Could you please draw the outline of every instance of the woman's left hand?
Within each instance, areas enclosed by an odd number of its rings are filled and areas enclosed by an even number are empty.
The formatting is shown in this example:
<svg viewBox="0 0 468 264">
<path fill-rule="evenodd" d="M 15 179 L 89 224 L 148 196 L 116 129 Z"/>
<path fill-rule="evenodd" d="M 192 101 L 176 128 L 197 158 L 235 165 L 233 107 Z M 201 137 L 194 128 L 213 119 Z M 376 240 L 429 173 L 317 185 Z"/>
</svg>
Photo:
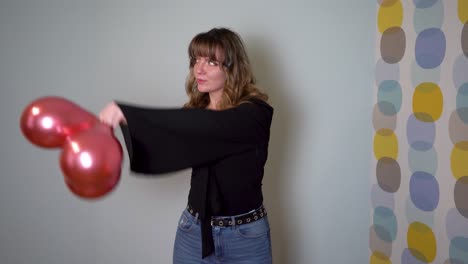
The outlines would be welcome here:
<svg viewBox="0 0 468 264">
<path fill-rule="evenodd" d="M 126 125 L 126 120 L 120 108 L 116 103 L 112 101 L 107 105 L 103 108 L 99 114 L 99 117 L 100 121 L 114 128 L 121 123 Z"/>
</svg>

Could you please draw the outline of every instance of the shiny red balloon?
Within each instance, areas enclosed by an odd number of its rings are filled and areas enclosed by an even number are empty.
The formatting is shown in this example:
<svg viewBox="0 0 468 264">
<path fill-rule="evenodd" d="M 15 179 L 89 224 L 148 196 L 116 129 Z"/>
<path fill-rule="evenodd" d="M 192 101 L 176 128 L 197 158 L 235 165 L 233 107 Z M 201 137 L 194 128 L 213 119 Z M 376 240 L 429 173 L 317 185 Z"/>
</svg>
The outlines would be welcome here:
<svg viewBox="0 0 468 264">
<path fill-rule="evenodd" d="M 100 185 L 87 184 L 85 185 L 82 184 L 78 185 L 76 183 L 70 182 L 66 180 L 65 182 L 70 191 L 74 194 L 82 198 L 86 199 L 90 199 L 99 198 L 107 194 L 113 190 L 117 184 L 117 182 L 114 184 L 109 184 L 108 186 Z"/>
<path fill-rule="evenodd" d="M 122 148 L 112 132 L 112 128 L 101 123 L 96 123 L 93 127 L 83 132 L 72 135 L 68 137 L 60 157 L 60 166 L 65 177 L 65 181 L 72 192 L 79 196 L 87 198 L 95 198 L 103 195 L 111 191 L 118 182 L 120 178 L 122 159 Z"/>
<path fill-rule="evenodd" d="M 28 105 L 23 111 L 20 122 L 20 126 L 24 136 L 32 143 L 43 148 L 62 148 L 60 159 L 60 166 L 65 178 L 65 182 L 68 188 L 76 195 L 83 198 L 98 198 L 112 191 L 119 181 L 120 177 L 123 152 L 119 141 L 115 138 L 112 128 L 102 123 L 93 115 L 67 99 L 51 96 L 37 99 Z"/>
<path fill-rule="evenodd" d="M 121 146 L 113 133 L 112 128 L 101 123 L 96 123 L 93 127 L 83 132 L 72 135 L 68 137 L 60 157 L 60 164 L 62 171 L 65 176 L 65 182 L 72 192 L 81 197 L 88 198 L 94 198 L 99 197 L 111 191 L 117 184 L 120 178 L 123 151 Z"/>
<path fill-rule="evenodd" d="M 46 148 L 53 148 L 62 146 L 66 138 L 74 133 L 85 130 L 91 127 L 94 123 L 98 122 L 97 118 L 93 115 L 72 102 L 64 98 L 52 96 L 40 98 L 30 103 L 24 110 L 21 116 L 20 123 L 21 130 L 26 138 L 32 143 L 38 146 Z"/>
</svg>

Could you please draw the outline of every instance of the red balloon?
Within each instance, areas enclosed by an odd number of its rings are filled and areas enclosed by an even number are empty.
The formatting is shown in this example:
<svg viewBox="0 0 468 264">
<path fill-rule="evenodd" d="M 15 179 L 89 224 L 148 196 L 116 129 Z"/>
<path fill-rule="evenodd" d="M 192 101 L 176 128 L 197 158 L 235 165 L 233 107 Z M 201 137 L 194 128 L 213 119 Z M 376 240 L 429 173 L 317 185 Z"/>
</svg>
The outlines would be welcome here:
<svg viewBox="0 0 468 264">
<path fill-rule="evenodd" d="M 76 195 L 83 198 L 95 198 L 103 196 L 113 190 L 120 178 L 123 151 L 121 145 L 115 137 L 112 128 L 102 123 L 93 115 L 72 102 L 60 97 L 49 96 L 37 99 L 28 105 L 23 111 L 20 122 L 21 129 L 25 137 L 34 144 L 46 148 L 62 148 L 60 159 L 60 166 L 65 178 L 66 185 Z"/>
<path fill-rule="evenodd" d="M 82 198 L 92 199 L 97 198 L 98 198 L 107 194 L 113 190 L 117 184 L 118 182 L 119 177 L 116 177 L 116 181 L 114 182 L 110 182 L 106 184 L 97 184 L 79 183 L 75 183 L 71 181 L 67 178 L 65 176 L 65 182 L 70 191 L 76 195 Z"/>
<path fill-rule="evenodd" d="M 21 116 L 20 125 L 22 131 L 25 137 L 32 143 L 40 147 L 49 148 L 59 147 L 63 145 L 67 137 L 77 132 L 85 130 L 91 127 L 95 123 L 99 120 L 92 114 L 83 109 L 79 106 L 68 100 L 60 97 L 50 96 L 40 98 L 30 103 L 24 110 Z"/>
<path fill-rule="evenodd" d="M 115 187 L 120 178 L 122 160 L 123 153 L 121 145 L 115 137 L 112 128 L 97 121 L 89 130 L 70 135 L 63 146 L 63 150 L 60 157 L 60 163 L 61 169 L 65 177 L 65 182 L 72 192 L 81 197 L 86 198 L 96 198 L 108 193 Z"/>
</svg>

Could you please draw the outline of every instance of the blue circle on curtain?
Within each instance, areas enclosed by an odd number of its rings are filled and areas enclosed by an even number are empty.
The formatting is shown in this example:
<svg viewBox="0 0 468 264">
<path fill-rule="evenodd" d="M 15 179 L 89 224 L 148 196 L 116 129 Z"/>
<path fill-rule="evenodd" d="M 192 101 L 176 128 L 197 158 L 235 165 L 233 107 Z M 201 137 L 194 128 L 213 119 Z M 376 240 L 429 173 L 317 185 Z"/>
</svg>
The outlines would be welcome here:
<svg viewBox="0 0 468 264">
<path fill-rule="evenodd" d="M 420 151 L 413 148 L 409 148 L 408 155 L 408 164 L 412 173 L 417 171 L 421 171 L 426 172 L 430 174 L 435 175 L 437 168 L 438 162 L 437 153 L 435 149 L 432 147 L 427 150 Z"/>
<path fill-rule="evenodd" d="M 398 63 L 392 64 L 390 64 L 386 62 L 381 58 L 380 57 L 376 64 L 375 71 L 375 76 L 376 84 L 380 85 L 380 83 L 386 80 L 399 80 L 400 78 L 400 70 L 399 65 Z"/>
<path fill-rule="evenodd" d="M 375 208 L 379 207 L 379 206 L 388 208 L 392 210 L 394 209 L 395 205 L 395 198 L 393 194 L 385 191 L 380 188 L 377 184 L 373 184 L 371 188 L 371 201 L 372 207 L 375 211 Z"/>
<path fill-rule="evenodd" d="M 449 254 L 450 258 L 460 262 L 453 262 L 456 263 L 468 263 L 468 238 L 466 237 L 456 237 L 450 241 L 449 252 Z"/>
<path fill-rule="evenodd" d="M 417 61 L 418 65 L 425 69 L 431 69 L 436 67 L 440 65 L 444 59 L 446 50 L 446 41 L 444 33 L 438 28 L 429 28 L 419 33 L 416 40 L 415 51 L 416 63 Z"/>
<path fill-rule="evenodd" d="M 402 101 L 402 90 L 400 84 L 395 80 L 385 80 L 379 84 L 378 93 L 377 98 L 378 96 L 378 103 L 379 109 L 384 115 L 389 116 L 395 115 L 401 109 Z"/>
<path fill-rule="evenodd" d="M 446 232 L 447 237 L 450 241 L 456 237 L 460 237 L 460 236 L 468 238 L 468 222 L 466 218 L 462 215 L 459 212 L 457 208 L 450 208 L 447 213 L 445 220 Z"/>
<path fill-rule="evenodd" d="M 415 60 L 412 60 L 411 65 L 411 71 L 412 87 L 416 87 L 420 84 L 426 82 L 432 83 L 436 83 L 436 84 L 440 83 L 440 77 L 441 67 L 440 66 L 432 69 L 424 69 L 419 66 Z"/>
<path fill-rule="evenodd" d="M 405 200 L 405 212 L 404 214 L 402 213 L 406 218 L 407 223 L 420 222 L 425 224 L 433 229 L 434 225 L 435 211 L 425 211 L 421 210 L 415 206 L 409 194 L 408 194 Z"/>
<path fill-rule="evenodd" d="M 458 89 L 456 99 L 456 106 L 457 112 L 461 120 L 466 124 L 468 124 L 468 82 L 466 83 L 465 83 Z"/>
<path fill-rule="evenodd" d="M 413 2 L 416 8 L 427 8 L 432 6 L 439 0 L 413 0 Z"/>
<path fill-rule="evenodd" d="M 452 76 L 455 89 L 459 89 L 463 84 L 468 82 L 468 73 L 467 75 L 468 69 L 468 57 L 466 57 L 463 53 L 456 58 L 454 63 L 453 66 L 453 74 Z"/>
<path fill-rule="evenodd" d="M 426 264 L 426 263 L 418 259 L 413 255 L 412 250 L 415 254 L 416 253 L 418 252 L 413 249 L 411 249 L 405 248 L 402 253 L 401 260 L 401 264 Z"/>
<path fill-rule="evenodd" d="M 394 213 L 391 209 L 384 207 L 378 206 L 380 207 L 375 208 L 373 217 L 374 229 L 378 237 L 382 240 L 390 243 L 396 239 L 397 231 L 397 222 L 396 217 Z"/>
<path fill-rule="evenodd" d="M 413 203 L 418 209 L 425 211 L 433 211 L 437 207 L 439 200 L 439 185 L 435 177 L 429 173 L 423 172 L 418 171 L 413 174 L 410 179 L 410 196 Z"/>
<path fill-rule="evenodd" d="M 443 24 L 444 18 L 444 7 L 442 2 L 438 1 L 437 3 L 429 8 L 419 9 L 415 9 L 413 16 L 413 22 L 415 31 L 417 34 L 428 28 L 441 28 Z M 424 1 L 425 4 L 428 1 Z"/>
<path fill-rule="evenodd" d="M 410 147 L 416 150 L 422 151 L 426 151 L 433 147 L 435 141 L 435 137 L 436 131 L 434 122 L 423 122 L 416 118 L 413 113 L 409 118 L 407 124 L 407 139 Z"/>
<path fill-rule="evenodd" d="M 463 26 L 461 37 L 461 42 L 462 50 L 466 58 L 467 56 L 468 58 L 468 22 L 466 22 Z"/>
</svg>

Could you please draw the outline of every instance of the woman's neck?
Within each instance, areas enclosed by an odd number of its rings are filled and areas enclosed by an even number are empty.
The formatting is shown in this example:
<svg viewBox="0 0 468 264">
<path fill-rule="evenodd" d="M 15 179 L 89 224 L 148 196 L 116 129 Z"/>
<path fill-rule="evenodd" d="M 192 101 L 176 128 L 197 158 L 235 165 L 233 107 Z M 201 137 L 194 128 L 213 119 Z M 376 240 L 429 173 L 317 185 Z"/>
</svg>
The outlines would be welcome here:
<svg viewBox="0 0 468 264">
<path fill-rule="evenodd" d="M 215 110 L 219 110 L 219 104 L 221 100 L 222 94 L 222 93 L 217 92 L 219 93 L 210 93 L 209 95 L 210 99 L 210 103 L 208 104 L 207 109 Z"/>
<path fill-rule="evenodd" d="M 205 108 L 212 110 L 219 110 L 216 104 L 213 104 L 211 101 L 208 106 Z"/>
</svg>

